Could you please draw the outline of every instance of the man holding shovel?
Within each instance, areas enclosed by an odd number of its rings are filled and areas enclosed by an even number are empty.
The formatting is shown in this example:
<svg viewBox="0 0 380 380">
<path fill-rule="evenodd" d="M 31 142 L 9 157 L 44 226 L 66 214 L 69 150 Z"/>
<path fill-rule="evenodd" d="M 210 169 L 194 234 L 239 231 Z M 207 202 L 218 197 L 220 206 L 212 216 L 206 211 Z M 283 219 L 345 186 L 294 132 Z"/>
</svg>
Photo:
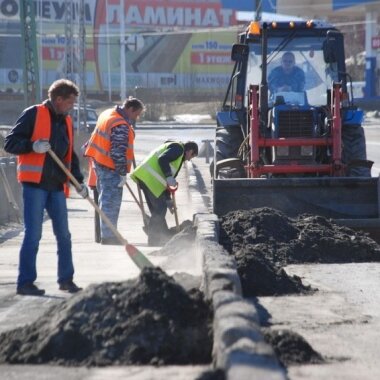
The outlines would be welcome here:
<svg viewBox="0 0 380 380">
<path fill-rule="evenodd" d="M 127 175 L 130 171 L 134 156 L 134 144 L 135 132 L 133 126 L 145 109 L 144 105 L 139 99 L 130 97 L 124 101 L 123 105 L 108 109 L 102 112 L 98 119 L 96 127 L 91 136 L 85 151 L 84 155 L 90 158 L 93 162 L 97 180 L 96 185 L 99 196 L 99 207 L 110 220 L 116 228 L 122 200 L 123 188 L 126 183 Z M 115 237 L 111 229 L 100 219 L 100 228 L 101 236 L 100 243 L 104 245 L 121 245 L 120 241 Z"/>
<path fill-rule="evenodd" d="M 10 153 L 18 155 L 18 180 L 22 183 L 24 210 L 24 237 L 19 256 L 19 273 L 17 281 L 17 294 L 40 296 L 46 292 L 33 284 L 37 278 L 36 263 L 37 254 L 42 233 L 43 216 L 45 208 L 52 221 L 54 233 L 56 237 L 58 249 L 58 281 L 60 290 L 74 293 L 82 290 L 73 281 L 74 270 L 72 258 L 72 250 L 71 237 L 68 226 L 68 217 L 66 201 L 68 194 L 68 177 L 47 153 L 51 149 L 64 162 L 66 166 L 81 185 L 76 191 L 84 198 L 88 196 L 87 187 L 83 184 L 83 176 L 80 171 L 78 158 L 73 149 L 73 123 L 68 113 L 73 107 L 79 91 L 76 85 L 68 80 L 63 79 L 53 82 L 48 91 L 49 99 L 40 104 L 32 106 L 23 111 L 5 140 L 4 150 Z"/>
<path fill-rule="evenodd" d="M 131 174 L 131 178 L 140 186 L 144 193 L 151 215 L 147 228 L 148 242 L 148 246 L 159 246 L 165 244 L 171 236 L 165 217 L 168 208 L 173 213 L 174 207 L 173 201 L 170 196 L 170 189 L 175 190 L 178 185 L 175 178 L 180 170 L 184 161 L 189 161 L 198 154 L 198 145 L 193 141 L 189 141 L 184 144 L 180 142 L 168 141 L 163 144 L 154 150 L 135 168 Z"/>
</svg>

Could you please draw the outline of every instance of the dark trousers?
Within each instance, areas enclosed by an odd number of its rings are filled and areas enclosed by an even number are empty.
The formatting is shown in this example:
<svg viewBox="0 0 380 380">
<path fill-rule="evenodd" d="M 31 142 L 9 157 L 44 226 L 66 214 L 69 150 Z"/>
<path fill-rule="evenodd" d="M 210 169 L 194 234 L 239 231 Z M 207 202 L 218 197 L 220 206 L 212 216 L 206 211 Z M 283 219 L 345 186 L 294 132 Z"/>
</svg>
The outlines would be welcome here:
<svg viewBox="0 0 380 380">
<path fill-rule="evenodd" d="M 95 209 L 94 214 L 94 226 L 95 238 L 95 242 L 100 243 L 101 239 L 100 222 L 100 217 L 97 211 Z M 96 187 L 91 187 L 91 188 L 93 191 L 93 198 L 96 205 L 99 205 L 99 194 Z"/>
<path fill-rule="evenodd" d="M 153 195 L 144 183 L 139 182 L 141 188 L 144 194 L 151 216 L 149 223 L 147 227 L 148 239 L 148 243 L 154 245 L 159 245 L 163 242 L 168 240 L 170 232 L 167 225 L 166 219 L 165 219 L 167 211 L 167 203 L 166 205 L 167 196 L 166 192 L 157 198 Z"/>
</svg>

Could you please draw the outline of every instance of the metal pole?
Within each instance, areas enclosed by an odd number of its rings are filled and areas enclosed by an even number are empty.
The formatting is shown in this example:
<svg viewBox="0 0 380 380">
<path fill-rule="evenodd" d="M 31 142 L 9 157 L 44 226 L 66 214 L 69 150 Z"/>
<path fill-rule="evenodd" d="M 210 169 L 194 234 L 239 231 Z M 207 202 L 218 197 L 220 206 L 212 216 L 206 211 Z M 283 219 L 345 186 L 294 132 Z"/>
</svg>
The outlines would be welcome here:
<svg viewBox="0 0 380 380">
<path fill-rule="evenodd" d="M 79 64 L 78 71 L 80 91 L 78 102 L 78 133 L 79 135 L 81 125 L 80 122 L 83 121 L 83 126 L 85 130 L 87 121 L 86 100 L 86 42 L 85 19 L 84 13 L 85 11 L 85 7 L 84 0 L 79 0 L 79 15 L 78 19 L 79 25 L 79 36 L 78 40 L 79 54 Z M 83 113 L 80 112 L 83 106 Z"/>
<path fill-rule="evenodd" d="M 121 101 L 124 101 L 126 98 L 126 73 L 125 71 L 126 67 L 125 46 L 125 13 L 124 0 L 121 0 L 120 3 L 120 71 L 121 79 L 120 84 L 121 82 L 120 93 Z"/>
<path fill-rule="evenodd" d="M 255 0 L 255 21 L 259 21 L 261 20 L 262 12 L 262 0 Z"/>
<path fill-rule="evenodd" d="M 109 7 L 108 0 L 106 0 L 106 31 L 107 37 L 106 35 L 107 51 L 107 60 L 108 80 L 108 99 L 110 103 L 112 100 L 112 91 L 111 82 L 110 59 L 110 48 L 109 29 Z"/>
<path fill-rule="evenodd" d="M 39 64 L 40 72 L 39 76 L 40 84 L 40 99 L 43 99 L 43 26 L 42 7 L 42 0 L 40 0 L 39 3 L 39 13 L 38 11 L 39 19 L 39 24 L 40 44 L 40 60 Z"/>
</svg>

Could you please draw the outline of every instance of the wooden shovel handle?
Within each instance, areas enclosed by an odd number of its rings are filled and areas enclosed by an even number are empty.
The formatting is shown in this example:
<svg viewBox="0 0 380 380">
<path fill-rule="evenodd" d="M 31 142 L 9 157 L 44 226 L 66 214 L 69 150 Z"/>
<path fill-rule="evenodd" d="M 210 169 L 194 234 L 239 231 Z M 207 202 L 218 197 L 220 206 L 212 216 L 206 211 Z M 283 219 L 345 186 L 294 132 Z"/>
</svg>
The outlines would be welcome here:
<svg viewBox="0 0 380 380">
<path fill-rule="evenodd" d="M 106 215 L 92 199 L 88 195 L 86 198 L 96 211 L 102 219 L 107 225 L 114 234 L 120 243 L 124 245 L 128 244 L 128 241 L 122 236 L 109 219 Z M 82 186 L 53 151 L 49 148 L 48 152 L 51 157 L 70 179 L 74 185 L 78 192 L 81 190 Z"/>
<path fill-rule="evenodd" d="M 180 232 L 180 229 L 178 215 L 176 202 L 175 193 L 176 192 L 172 192 L 171 194 L 172 196 L 174 212 L 175 219 L 177 232 Z"/>
<path fill-rule="evenodd" d="M 109 219 L 105 214 L 93 200 L 87 195 L 86 199 L 88 200 L 102 219 L 107 225 L 114 234 L 120 243 L 125 246 L 125 248 L 129 256 L 139 269 L 142 269 L 148 267 L 154 267 L 147 257 L 133 245 L 129 244 L 127 240 L 122 236 Z M 82 188 L 81 184 L 80 184 L 62 162 L 51 149 L 48 152 L 52 158 L 65 173 L 70 179 L 78 191 Z"/>
</svg>

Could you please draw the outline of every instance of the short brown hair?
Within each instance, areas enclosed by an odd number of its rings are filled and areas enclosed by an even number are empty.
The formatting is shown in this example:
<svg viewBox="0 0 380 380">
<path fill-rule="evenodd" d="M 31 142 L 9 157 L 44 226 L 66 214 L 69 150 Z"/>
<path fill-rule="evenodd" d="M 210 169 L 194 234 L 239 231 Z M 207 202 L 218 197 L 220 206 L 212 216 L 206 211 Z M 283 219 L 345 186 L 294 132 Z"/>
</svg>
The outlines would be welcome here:
<svg viewBox="0 0 380 380">
<path fill-rule="evenodd" d="M 140 109 L 145 110 L 145 106 L 143 102 L 139 99 L 131 96 L 124 101 L 123 106 L 126 109 L 131 108 L 135 111 Z"/>
<path fill-rule="evenodd" d="M 68 98 L 72 95 L 78 96 L 79 94 L 79 89 L 75 83 L 69 80 L 65 79 L 60 79 L 55 81 L 51 84 L 51 85 L 48 90 L 48 96 L 51 101 L 53 101 L 58 97 L 63 97 L 61 98 L 66 99 Z"/>
</svg>

